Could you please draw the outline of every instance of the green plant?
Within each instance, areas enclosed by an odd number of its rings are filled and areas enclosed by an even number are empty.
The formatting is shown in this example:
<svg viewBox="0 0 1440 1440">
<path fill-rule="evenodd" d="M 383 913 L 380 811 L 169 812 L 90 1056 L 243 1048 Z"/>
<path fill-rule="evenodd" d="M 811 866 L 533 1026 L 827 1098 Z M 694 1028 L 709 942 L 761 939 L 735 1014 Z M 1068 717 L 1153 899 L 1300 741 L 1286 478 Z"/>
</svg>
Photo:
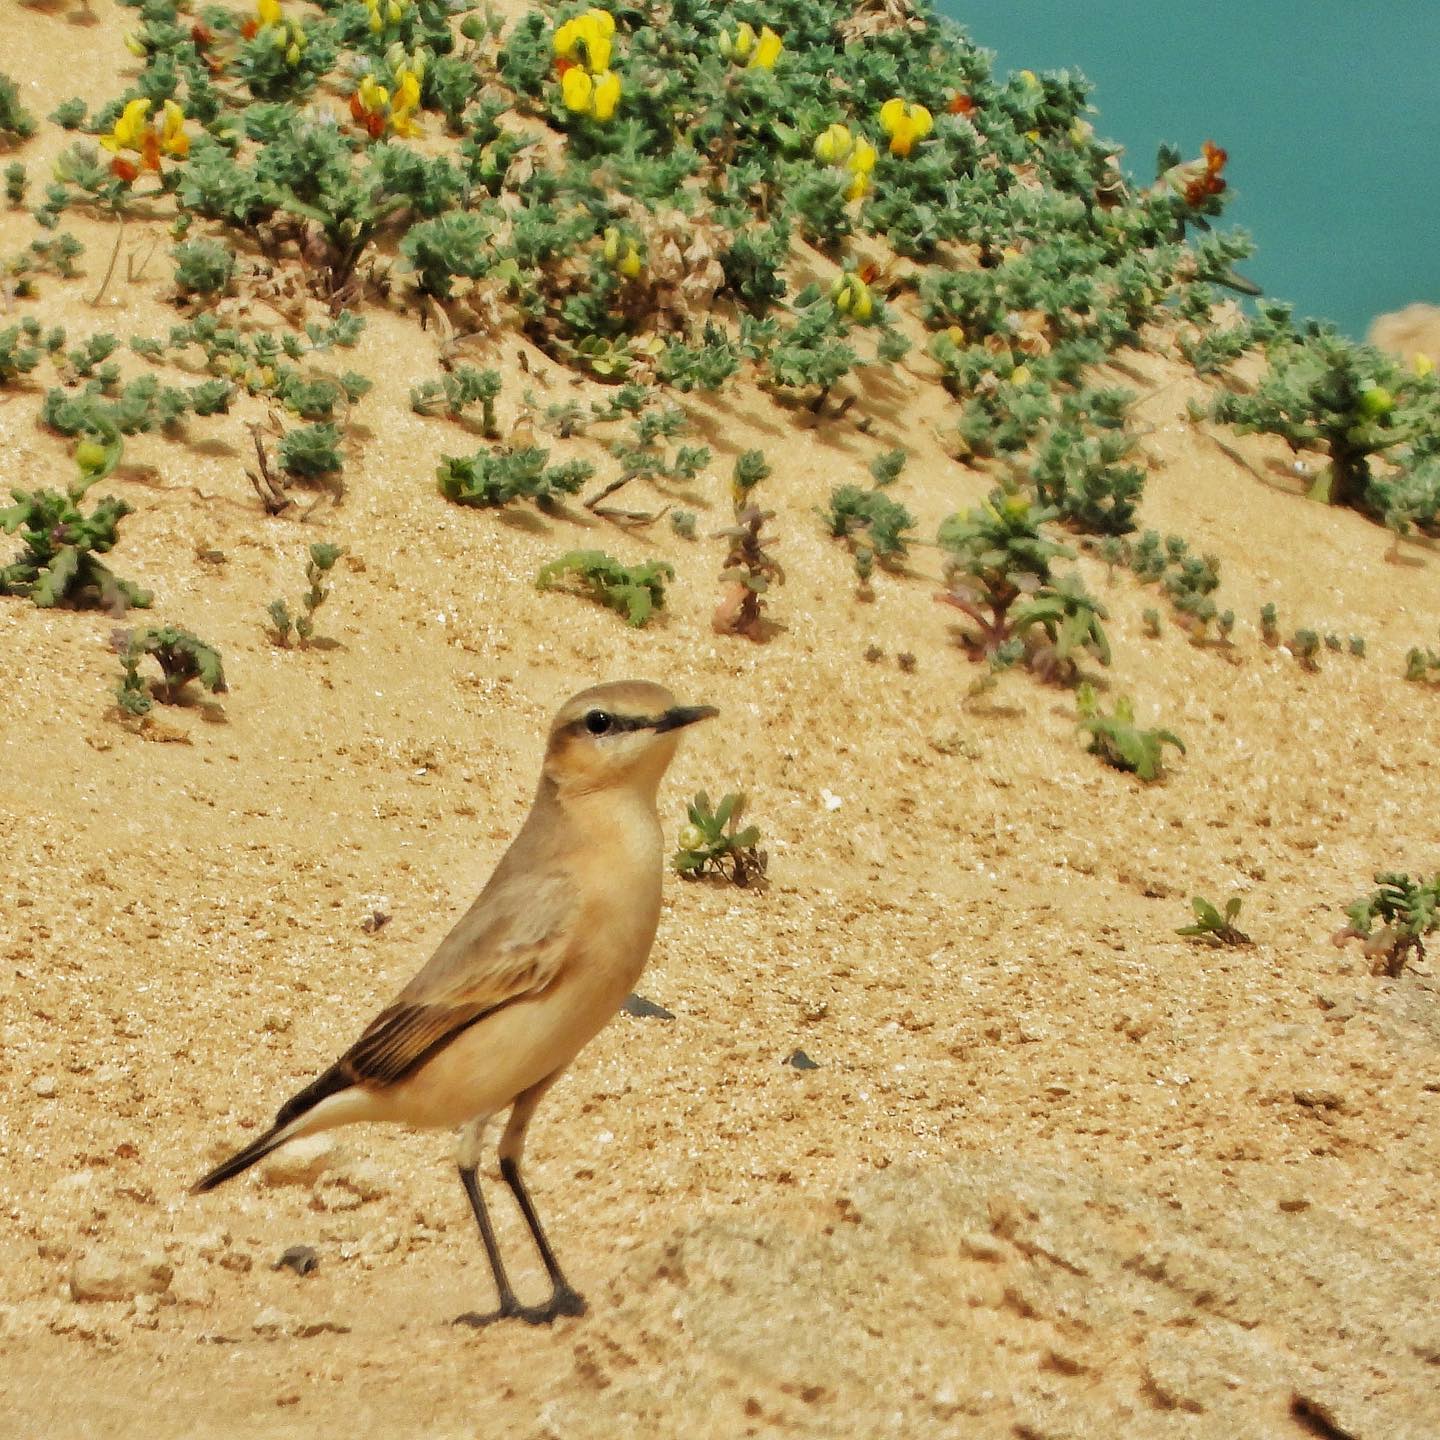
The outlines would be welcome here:
<svg viewBox="0 0 1440 1440">
<path fill-rule="evenodd" d="M 1312 326 L 1304 336 L 1287 339 L 1271 347 L 1268 368 L 1252 394 L 1222 393 L 1212 408 L 1213 418 L 1233 425 L 1241 431 L 1279 434 L 1294 449 L 1317 449 L 1328 455 L 1329 465 L 1312 492 L 1316 498 L 1386 516 L 1385 492 L 1373 493 L 1371 460 L 1435 428 L 1440 411 L 1433 382 L 1419 380 L 1373 347 L 1357 345 L 1322 327 Z"/>
<path fill-rule="evenodd" d="M 489 245 L 493 227 L 489 221 L 472 212 L 456 211 L 412 226 L 401 241 L 401 252 L 416 274 L 416 282 L 422 292 L 445 300 L 453 294 L 453 281 L 458 278 L 478 279 L 488 273 L 494 261 Z"/>
<path fill-rule="evenodd" d="M 1440 683 L 1440 654 L 1428 648 L 1413 647 L 1407 652 L 1404 679 L 1408 682 L 1420 684 L 1427 683 Z"/>
<path fill-rule="evenodd" d="M 1027 474 L 1041 503 L 1054 508 L 1062 519 L 1082 531 L 1119 536 L 1133 530 L 1136 506 L 1144 490 L 1144 473 L 1138 467 L 1119 463 L 1135 451 L 1136 439 L 1121 429 L 1108 429 L 1091 434 L 1077 417 L 1065 419 L 1053 426 L 1034 451 Z"/>
<path fill-rule="evenodd" d="M 632 627 L 640 628 L 646 625 L 656 611 L 664 608 L 664 584 L 674 578 L 674 568 L 664 561 L 648 561 L 635 566 L 627 566 L 602 551 L 580 550 L 567 553 L 543 565 L 536 578 L 537 589 L 548 590 L 563 580 L 606 607 L 621 613 Z"/>
<path fill-rule="evenodd" d="M 1278 622 L 1278 610 L 1274 602 L 1268 602 L 1261 607 L 1260 615 L 1262 642 L 1273 649 L 1279 646 L 1281 637 Z"/>
<path fill-rule="evenodd" d="M 595 472 L 590 462 L 576 460 L 549 465 L 549 450 L 531 446 L 513 450 L 482 450 L 469 457 L 443 457 L 437 473 L 440 492 L 455 503 L 479 507 L 499 507 L 518 499 L 528 499 L 543 507 L 553 504 L 557 496 L 576 493 Z"/>
<path fill-rule="evenodd" d="M 898 568 L 908 556 L 908 542 L 915 525 L 914 518 L 907 509 L 877 489 L 866 490 L 854 485 L 841 485 L 832 490 L 828 509 L 822 513 L 831 537 L 848 541 L 855 560 L 857 572 L 863 581 L 868 579 L 873 564 L 878 563 L 885 569 Z"/>
<path fill-rule="evenodd" d="M 1113 712 L 1107 716 L 1100 708 L 1098 698 L 1092 686 L 1082 683 L 1077 693 L 1077 723 L 1079 730 L 1088 736 L 1087 750 L 1115 768 L 1136 774 L 1139 779 L 1147 783 L 1155 781 L 1163 772 L 1163 749 L 1166 744 L 1185 754 L 1186 747 L 1178 735 L 1167 729 L 1142 729 L 1136 726 L 1132 701 L 1126 696 L 1117 697 Z"/>
<path fill-rule="evenodd" d="M 1055 518 L 1055 511 L 1037 507 L 1023 494 L 996 489 L 983 506 L 944 521 L 937 540 L 945 555 L 946 588 L 935 598 L 962 611 L 976 626 L 959 637 L 974 659 L 986 658 L 995 671 L 1028 654 L 1031 664 L 1046 678 L 1073 678 L 1078 654 L 1085 653 L 1108 665 L 1111 652 L 1101 624 L 1106 617 L 1106 609 L 1086 593 L 1077 575 L 1056 580 L 1051 571 L 1051 561 L 1075 553 L 1045 537 L 1041 527 Z"/>
<path fill-rule="evenodd" d="M 755 489 L 772 471 L 762 451 L 753 448 L 738 455 L 732 467 L 731 494 L 734 522 L 714 537 L 730 542 L 720 572 L 721 598 L 712 616 L 712 628 L 716 633 L 744 635 L 757 642 L 767 635 L 763 612 L 770 587 L 784 582 L 784 570 L 767 549 L 774 539 L 764 534 L 765 524 L 774 517 L 774 511 L 763 509 L 752 500 Z"/>
<path fill-rule="evenodd" d="M 177 289 L 182 295 L 214 296 L 223 293 L 230 284 L 235 268 L 235 257 L 233 251 L 220 241 L 205 238 L 184 242 L 174 247 L 171 253 L 175 261 L 174 277 Z"/>
<path fill-rule="evenodd" d="M 1424 936 L 1440 927 L 1440 873 L 1427 881 L 1415 881 L 1407 874 L 1380 871 L 1374 877 L 1378 889 L 1345 908 L 1350 923 L 1332 937 L 1337 946 L 1351 940 L 1360 941 L 1375 973 L 1398 977 L 1411 954 L 1422 960 L 1425 955 Z"/>
<path fill-rule="evenodd" d="M 344 552 L 344 547 L 322 542 L 310 544 L 305 572 L 309 587 L 301 599 L 299 610 L 293 616 L 283 598 L 277 598 L 266 608 L 272 623 L 272 637 L 278 644 L 289 647 L 292 629 L 302 647 L 308 645 L 314 634 L 314 614 L 329 597 L 330 589 L 324 580 Z"/>
<path fill-rule="evenodd" d="M 0 139 L 9 142 L 27 139 L 35 133 L 36 123 L 34 116 L 21 103 L 17 86 L 9 76 L 0 73 Z"/>
<path fill-rule="evenodd" d="M 687 879 L 698 879 L 708 874 L 726 876 L 736 885 L 745 886 L 764 876 L 768 855 L 759 849 L 760 831 L 754 824 L 739 828 L 747 798 L 743 794 L 729 793 L 714 807 L 703 789 L 687 807 L 688 822 L 680 829 L 672 864 L 678 874 Z"/>
<path fill-rule="evenodd" d="M 501 375 L 495 370 L 481 370 L 461 364 L 454 369 L 443 372 L 438 380 L 426 381 L 410 389 L 410 404 L 415 413 L 432 416 L 442 413 L 453 419 L 461 418 L 468 407 L 478 402 L 482 406 L 481 431 L 487 438 L 498 438 L 499 430 L 495 410 L 495 402 L 501 392 Z"/>
<path fill-rule="evenodd" d="M 1202 896 L 1194 896 L 1191 903 L 1196 917 L 1195 923 L 1177 928 L 1176 933 L 1181 936 L 1201 940 L 1213 947 L 1235 946 L 1247 946 L 1253 943 L 1249 935 L 1238 929 L 1235 923 L 1242 907 L 1241 897 L 1233 896 L 1226 902 L 1223 913 L 1213 904 Z"/>
<path fill-rule="evenodd" d="M 1288 644 L 1288 648 L 1303 668 L 1312 671 L 1319 670 L 1318 659 L 1321 643 L 1318 633 L 1308 628 L 1296 629 Z"/>
<path fill-rule="evenodd" d="M 0 530 L 19 535 L 25 547 L 12 563 L 0 568 L 0 594 L 25 595 L 41 608 L 96 603 L 118 615 L 130 606 L 143 608 L 151 604 L 150 592 L 116 576 L 99 558 L 117 543 L 119 521 L 134 508 L 116 497 L 103 497 L 87 512 L 80 507 L 89 488 L 112 470 L 120 455 L 118 436 L 110 445 L 84 441 L 76 450 L 81 475 L 64 491 L 11 489 L 16 505 L 0 512 Z"/>
<path fill-rule="evenodd" d="M 123 673 L 115 694 L 121 711 L 134 716 L 142 716 L 151 710 L 154 699 L 169 704 L 180 703 L 184 686 L 196 679 L 210 693 L 224 693 L 227 689 L 220 654 L 216 649 L 187 631 L 171 626 L 117 633 L 115 645 L 122 659 Z M 161 680 L 147 685 L 140 676 L 139 663 L 147 654 L 155 659 L 163 672 Z"/>
<path fill-rule="evenodd" d="M 49 117 L 54 123 L 64 129 L 71 130 L 79 129 L 84 125 L 87 109 L 86 103 L 82 97 L 73 97 L 58 104 Z"/>
<path fill-rule="evenodd" d="M 342 441 L 341 431 L 334 425 L 327 422 L 292 428 L 281 437 L 278 447 L 278 457 L 282 469 L 292 476 L 304 480 L 322 480 L 339 472 L 342 462 L 339 448 Z"/>
<path fill-rule="evenodd" d="M 5 178 L 5 195 L 11 205 L 18 206 L 23 205 L 27 183 L 27 173 L 23 162 L 16 160 L 6 166 L 4 174 Z"/>
</svg>

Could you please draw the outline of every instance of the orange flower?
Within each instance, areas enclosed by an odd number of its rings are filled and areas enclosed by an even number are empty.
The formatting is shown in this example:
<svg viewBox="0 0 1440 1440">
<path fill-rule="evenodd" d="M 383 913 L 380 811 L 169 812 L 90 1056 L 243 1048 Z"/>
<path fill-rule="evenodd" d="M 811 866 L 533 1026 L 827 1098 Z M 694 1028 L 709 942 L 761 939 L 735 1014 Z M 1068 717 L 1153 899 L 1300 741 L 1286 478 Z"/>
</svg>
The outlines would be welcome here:
<svg viewBox="0 0 1440 1440">
<path fill-rule="evenodd" d="M 973 115 L 977 108 L 976 103 L 971 96 L 962 92 L 957 92 L 951 96 L 947 109 L 950 114 L 969 116 Z"/>
</svg>

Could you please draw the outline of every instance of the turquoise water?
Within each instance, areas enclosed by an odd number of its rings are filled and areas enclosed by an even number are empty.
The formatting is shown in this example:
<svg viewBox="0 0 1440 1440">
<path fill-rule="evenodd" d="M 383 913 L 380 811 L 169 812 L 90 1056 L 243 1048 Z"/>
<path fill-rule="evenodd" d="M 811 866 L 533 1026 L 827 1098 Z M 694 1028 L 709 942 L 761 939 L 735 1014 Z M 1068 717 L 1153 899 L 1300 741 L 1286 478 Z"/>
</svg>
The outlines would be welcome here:
<svg viewBox="0 0 1440 1440">
<path fill-rule="evenodd" d="M 1292 300 L 1301 315 L 1325 317 L 1359 338 L 1374 315 L 1417 300 L 1440 300 L 1440 0 L 1396 0 L 1358 5 L 1332 0 L 1216 0 L 1179 6 L 1160 0 L 1096 0 L 1084 5 L 1044 0 L 939 0 L 941 10 L 962 25 L 976 43 L 997 53 L 997 70 L 1079 68 L 1093 84 L 1097 134 L 1125 144 L 1124 170 L 1148 183 L 1159 141 L 1173 141 L 1189 158 L 1208 137 L 1229 151 L 1228 179 L 1235 192 L 1225 219 L 1252 231 L 1259 252 L 1240 269 L 1277 298 Z"/>
</svg>

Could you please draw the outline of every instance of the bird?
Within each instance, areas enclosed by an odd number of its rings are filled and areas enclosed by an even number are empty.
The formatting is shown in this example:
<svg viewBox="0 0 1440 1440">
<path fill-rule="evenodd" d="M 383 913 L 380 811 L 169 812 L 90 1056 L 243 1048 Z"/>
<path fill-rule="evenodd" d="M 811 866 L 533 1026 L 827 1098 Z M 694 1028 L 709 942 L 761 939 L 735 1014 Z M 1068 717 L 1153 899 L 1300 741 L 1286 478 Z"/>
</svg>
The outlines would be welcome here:
<svg viewBox="0 0 1440 1440">
<path fill-rule="evenodd" d="M 620 681 L 587 688 L 564 703 L 550 726 L 536 795 L 528 816 L 480 894 L 418 973 L 328 1070 L 281 1105 L 269 1130 L 196 1181 L 191 1193 L 209 1192 L 292 1139 L 358 1122 L 381 1121 L 459 1130 L 456 1160 L 499 1296 L 495 1311 L 457 1316 L 455 1322 L 479 1327 L 510 1318 L 536 1325 L 586 1313 L 585 1299 L 567 1282 L 523 1180 L 521 1164 L 527 1128 L 542 1098 L 632 992 L 651 951 L 660 911 L 663 852 L 656 793 L 685 728 L 719 713 L 712 705 L 680 705 L 668 688 L 645 681 Z M 527 1225 L 552 1287 L 547 1302 L 523 1305 L 510 1284 L 478 1179 L 487 1124 L 509 1109 L 498 1147 L 499 1170 Z"/>
</svg>

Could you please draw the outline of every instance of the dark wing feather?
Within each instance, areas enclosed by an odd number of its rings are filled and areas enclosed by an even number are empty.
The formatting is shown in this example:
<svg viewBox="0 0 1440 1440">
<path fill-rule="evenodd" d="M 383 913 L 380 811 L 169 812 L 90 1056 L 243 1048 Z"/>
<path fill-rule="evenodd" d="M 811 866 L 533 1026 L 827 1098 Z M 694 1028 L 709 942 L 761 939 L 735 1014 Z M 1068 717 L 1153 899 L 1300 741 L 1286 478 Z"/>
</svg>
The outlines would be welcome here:
<svg viewBox="0 0 1440 1440">
<path fill-rule="evenodd" d="M 433 957 L 391 1006 L 382 1011 L 334 1067 L 350 1083 L 376 1088 L 400 1082 L 462 1032 L 505 1006 L 543 991 L 555 977 L 565 959 L 573 935 L 571 887 L 559 876 L 549 875 L 489 888 L 442 942 Z"/>
</svg>

